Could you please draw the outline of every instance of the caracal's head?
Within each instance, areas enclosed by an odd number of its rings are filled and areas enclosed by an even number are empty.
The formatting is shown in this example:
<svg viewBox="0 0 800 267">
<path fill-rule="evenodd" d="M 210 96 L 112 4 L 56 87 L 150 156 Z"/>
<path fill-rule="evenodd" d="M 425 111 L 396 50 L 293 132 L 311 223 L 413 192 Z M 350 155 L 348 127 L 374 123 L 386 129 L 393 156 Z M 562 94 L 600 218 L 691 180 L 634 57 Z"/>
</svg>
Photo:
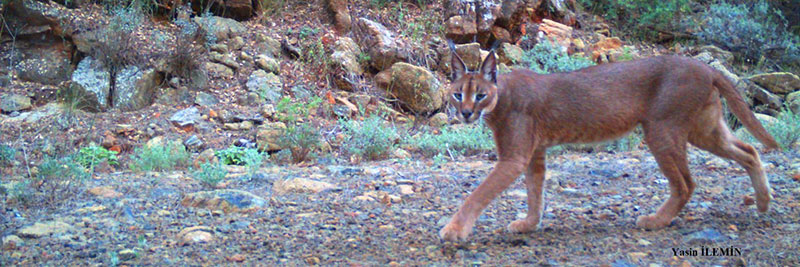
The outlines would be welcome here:
<svg viewBox="0 0 800 267">
<path fill-rule="evenodd" d="M 497 82 L 496 59 L 494 50 L 490 51 L 481 64 L 477 71 L 470 71 L 455 50 L 454 46 L 451 41 L 450 45 L 452 56 L 452 63 L 451 61 L 453 80 L 449 92 L 448 99 L 455 108 L 457 116 L 462 122 L 471 123 L 479 119 L 483 115 L 492 111 L 497 103 Z"/>
</svg>

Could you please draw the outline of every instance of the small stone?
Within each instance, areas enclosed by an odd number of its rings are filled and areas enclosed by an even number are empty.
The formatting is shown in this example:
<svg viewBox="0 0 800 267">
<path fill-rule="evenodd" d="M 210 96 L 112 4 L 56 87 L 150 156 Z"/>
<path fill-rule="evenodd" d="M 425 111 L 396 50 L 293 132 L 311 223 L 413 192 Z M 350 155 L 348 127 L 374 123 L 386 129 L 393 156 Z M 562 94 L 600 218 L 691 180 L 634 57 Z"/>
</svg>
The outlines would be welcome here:
<svg viewBox="0 0 800 267">
<path fill-rule="evenodd" d="M 226 213 L 232 212 L 247 213 L 267 206 L 269 202 L 265 199 L 245 191 L 230 189 L 221 189 L 223 190 L 205 191 L 192 193 L 185 196 L 181 201 L 182 206 L 208 209 L 214 211 L 222 211 Z"/>
<path fill-rule="evenodd" d="M 443 113 L 444 112 L 440 112 L 438 113 L 437 113 L 429 119 L 429 124 L 434 127 L 440 127 L 448 124 L 448 119 L 447 114 Z"/>
<path fill-rule="evenodd" d="M 375 201 L 375 199 L 369 196 L 364 195 L 360 195 L 353 198 L 354 201 L 365 201 L 370 202 Z"/>
<path fill-rule="evenodd" d="M 636 242 L 639 244 L 645 246 L 649 246 L 647 245 L 653 244 L 649 241 L 644 239 L 640 239 Z"/>
<path fill-rule="evenodd" d="M 229 261 L 236 262 L 243 262 L 246 260 L 246 256 L 245 256 L 241 254 L 235 254 L 235 255 L 228 257 L 225 258 Z"/>
<path fill-rule="evenodd" d="M 379 229 L 387 231 L 394 231 L 395 229 L 395 227 L 393 225 L 389 224 L 385 225 L 383 225 L 379 226 Z"/>
<path fill-rule="evenodd" d="M 66 223 L 58 221 L 49 221 L 51 222 L 41 223 L 37 222 L 30 226 L 24 227 L 17 232 L 18 235 L 25 238 L 38 238 L 55 234 L 62 234 L 67 232 L 74 231 L 74 227 Z"/>
<path fill-rule="evenodd" d="M 8 235 L 2 239 L 2 248 L 5 249 L 15 249 L 19 247 L 24 246 L 25 243 L 19 236 L 15 235 Z"/>
<path fill-rule="evenodd" d="M 715 229 L 711 228 L 706 228 L 700 231 L 694 232 L 685 237 L 686 242 L 691 244 L 719 242 L 727 239 L 727 237 L 723 236 L 720 232 Z"/>
<path fill-rule="evenodd" d="M 7 94 L 9 95 L 4 95 L 0 97 L 0 109 L 3 112 L 10 112 L 26 110 L 31 108 L 31 100 L 29 97 L 17 94 Z"/>
<path fill-rule="evenodd" d="M 297 193 L 318 193 L 322 191 L 327 190 L 333 189 L 337 186 L 326 182 L 318 181 L 302 178 L 295 178 L 288 180 L 275 182 L 273 188 L 273 192 L 278 194 Z"/>
<path fill-rule="evenodd" d="M 752 196 L 746 195 L 743 198 L 743 204 L 747 206 L 750 206 L 755 204 L 755 200 Z"/>
<path fill-rule="evenodd" d="M 642 259 L 647 256 L 647 253 L 639 252 L 630 252 L 632 253 L 628 253 L 628 255 L 632 261 L 638 261 Z"/>
<path fill-rule="evenodd" d="M 196 124 L 201 118 L 199 110 L 195 107 L 191 107 L 177 112 L 171 116 L 169 120 L 174 124 L 181 127 L 192 125 Z"/>
<path fill-rule="evenodd" d="M 199 105 L 207 107 L 212 106 L 213 106 L 219 103 L 219 102 L 216 97 L 208 93 L 204 92 L 198 92 L 194 102 Z"/>
<path fill-rule="evenodd" d="M 118 252 L 118 256 L 121 261 L 125 261 L 132 260 L 135 258 L 136 258 L 137 254 L 134 250 L 130 249 L 125 249 Z"/>
<path fill-rule="evenodd" d="M 409 195 L 414 194 L 413 186 L 411 185 L 398 185 L 399 190 L 402 195 Z"/>
<path fill-rule="evenodd" d="M 178 239 L 178 245 L 182 246 L 201 243 L 208 243 L 214 240 L 213 230 L 209 227 L 205 226 L 195 226 L 181 230 L 179 234 L 177 235 Z"/>
<path fill-rule="evenodd" d="M 114 190 L 113 187 L 109 186 L 100 186 L 102 187 L 97 187 L 93 188 L 88 191 L 90 194 L 104 198 L 117 198 L 122 196 L 122 193 L 120 193 Z"/>
</svg>

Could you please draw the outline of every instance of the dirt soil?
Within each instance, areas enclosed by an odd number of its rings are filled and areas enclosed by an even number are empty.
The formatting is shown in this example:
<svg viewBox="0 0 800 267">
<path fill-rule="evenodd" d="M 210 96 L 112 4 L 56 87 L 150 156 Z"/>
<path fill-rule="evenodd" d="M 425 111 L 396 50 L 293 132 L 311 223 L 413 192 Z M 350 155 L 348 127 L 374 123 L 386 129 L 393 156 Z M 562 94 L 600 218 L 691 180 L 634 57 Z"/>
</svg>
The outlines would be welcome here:
<svg viewBox="0 0 800 267">
<path fill-rule="evenodd" d="M 569 153 L 551 156 L 548 163 L 547 206 L 541 229 L 531 234 L 510 234 L 504 231 L 506 225 L 526 212 L 524 188 L 520 180 L 492 203 L 480 218 L 468 242 L 457 244 L 440 242 L 437 233 L 464 199 L 486 177 L 494 163 L 481 157 L 437 166 L 427 160 L 392 160 L 353 166 L 330 165 L 272 167 L 261 169 L 253 180 L 240 168 L 231 167 L 227 188 L 245 190 L 268 200 L 267 207 L 248 213 L 226 213 L 182 206 L 180 202 L 185 194 L 204 190 L 202 186 L 182 172 L 137 174 L 122 172 L 100 175 L 91 180 L 89 188 L 109 186 L 121 194 L 115 197 L 105 198 L 86 193 L 77 195 L 61 206 L 50 210 L 3 209 L 3 236 L 37 222 L 59 221 L 71 226 L 66 233 L 23 240 L 25 244 L 13 250 L 3 250 L 3 263 L 11 266 L 40 265 L 108 265 L 114 263 L 129 265 L 357 265 L 592 265 L 633 266 L 649 264 L 666 265 L 749 265 L 790 266 L 800 264 L 800 234 L 800 190 L 785 166 L 798 163 L 798 152 L 770 153 L 762 157 L 775 194 L 769 213 L 759 214 L 745 199 L 753 195 L 749 179 L 740 166 L 692 148 L 689 158 L 698 188 L 689 204 L 670 227 L 654 231 L 636 229 L 636 216 L 652 213 L 668 196 L 668 186 L 651 155 L 645 151 L 610 154 Z M 336 187 L 317 193 L 273 194 L 275 182 L 298 177 L 316 179 L 332 183 Z M 184 244 L 177 240 L 180 231 L 191 226 L 209 226 L 213 239 L 204 243 Z M 703 248 L 729 248 L 730 254 L 719 256 L 702 256 Z M 118 263 L 125 248 L 136 252 Z M 401 185 L 412 185 L 413 192 L 400 193 Z M 688 251 L 689 255 L 677 256 L 673 249 Z"/>
</svg>

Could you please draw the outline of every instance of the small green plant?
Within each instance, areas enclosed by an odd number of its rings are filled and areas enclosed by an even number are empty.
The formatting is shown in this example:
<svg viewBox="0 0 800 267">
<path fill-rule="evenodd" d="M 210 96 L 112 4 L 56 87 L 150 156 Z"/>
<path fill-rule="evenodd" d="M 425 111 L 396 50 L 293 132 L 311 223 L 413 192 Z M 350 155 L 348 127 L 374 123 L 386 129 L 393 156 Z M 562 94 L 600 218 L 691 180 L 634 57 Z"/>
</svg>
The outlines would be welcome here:
<svg viewBox="0 0 800 267">
<path fill-rule="evenodd" d="M 562 51 L 555 45 L 546 39 L 535 45 L 532 49 L 525 51 L 522 61 L 528 64 L 529 68 L 538 73 L 544 74 L 558 72 L 568 72 L 595 65 L 595 63 L 588 59 L 574 56 L 569 56 L 566 51 Z"/>
<path fill-rule="evenodd" d="M 287 1 L 285 0 L 259 0 L 260 6 L 264 13 L 268 15 L 281 15 L 283 11 L 287 5 Z"/>
<path fill-rule="evenodd" d="M 643 138 L 641 133 L 641 129 L 640 127 L 635 130 L 629 134 L 624 137 L 607 143 L 606 148 L 607 151 L 631 151 L 637 149 L 642 142 Z"/>
<path fill-rule="evenodd" d="M 372 115 L 362 122 L 351 120 L 340 119 L 338 124 L 342 126 L 347 137 L 346 144 L 344 148 L 346 152 L 352 155 L 358 155 L 362 158 L 372 160 L 382 159 L 390 155 L 395 147 L 395 141 L 399 137 L 397 130 L 394 126 L 386 126 L 380 116 Z"/>
<path fill-rule="evenodd" d="M 8 193 L 9 198 L 15 203 L 18 203 L 26 206 L 32 203 L 34 199 L 35 193 L 31 185 L 31 180 L 25 180 L 24 181 L 20 181 L 13 184 Z"/>
<path fill-rule="evenodd" d="M 253 177 L 263 164 L 263 162 L 270 156 L 266 153 L 260 152 L 256 149 L 246 149 L 243 158 L 244 165 L 246 166 L 249 177 Z"/>
<path fill-rule="evenodd" d="M 630 47 L 629 46 L 625 46 L 623 49 L 622 53 L 617 59 L 617 61 L 629 61 L 634 59 L 633 54 Z"/>
<path fill-rule="evenodd" d="M 100 146 L 95 145 L 91 145 L 80 149 L 75 159 L 80 165 L 91 170 L 93 170 L 95 166 L 105 161 L 110 165 L 118 165 L 117 156 L 117 151 L 110 151 Z"/>
<path fill-rule="evenodd" d="M 487 126 L 482 122 L 476 124 L 466 125 L 456 128 L 446 127 L 442 129 L 440 134 L 423 133 L 422 135 L 416 138 L 411 138 L 407 141 L 409 145 L 417 148 L 426 156 L 445 155 L 443 156 L 453 157 L 461 155 L 473 155 L 488 152 L 494 149 L 495 145 L 491 132 Z"/>
<path fill-rule="evenodd" d="M 11 162 L 14 158 L 16 154 L 16 150 L 12 147 L 8 145 L 2 144 L 0 144 L 0 164 L 7 163 Z"/>
<path fill-rule="evenodd" d="M 169 170 L 178 166 L 185 166 L 189 158 L 189 153 L 181 143 L 177 142 L 170 142 L 165 145 L 158 145 L 146 146 L 136 149 L 131 159 L 130 168 L 134 171 L 164 171 Z"/>
<path fill-rule="evenodd" d="M 786 150 L 790 150 L 794 148 L 794 144 L 800 141 L 800 113 L 796 113 L 786 107 L 776 118 L 775 122 L 766 121 L 762 121 L 762 124 L 767 131 L 773 136 L 782 149 Z M 749 143 L 754 143 L 759 142 L 747 131 L 736 131 L 739 133 L 739 137 Z"/>
<path fill-rule="evenodd" d="M 319 107 L 322 102 L 321 98 L 314 96 L 309 102 L 305 103 L 293 103 L 289 97 L 285 97 L 280 100 L 276 106 L 276 112 L 275 117 L 280 121 L 287 123 L 294 123 L 299 119 L 307 117 L 311 111 Z"/>
<path fill-rule="evenodd" d="M 224 179 L 228 172 L 224 164 L 220 162 L 213 163 L 207 162 L 201 163 L 201 165 L 199 170 L 193 172 L 193 177 L 207 187 L 213 189 Z"/>
<path fill-rule="evenodd" d="M 221 161 L 224 165 L 242 165 L 246 166 L 249 175 L 253 176 L 262 165 L 268 154 L 261 152 L 253 148 L 245 148 L 233 146 L 229 148 L 215 152 L 215 154 Z"/>
<path fill-rule="evenodd" d="M 215 156 L 220 159 L 223 164 L 228 165 L 243 165 L 245 153 L 246 149 L 242 147 L 231 146 L 226 149 L 215 151 Z"/>
<path fill-rule="evenodd" d="M 83 187 L 84 183 L 89 177 L 90 173 L 86 172 L 85 168 L 79 164 L 71 157 L 65 157 L 57 159 L 48 157 L 44 159 L 42 163 L 38 166 L 38 173 L 34 176 L 30 185 L 36 188 L 44 199 L 45 203 L 50 204 L 56 203 L 76 194 Z"/>
<path fill-rule="evenodd" d="M 299 123 L 297 124 L 292 124 L 288 125 L 283 134 L 278 140 L 278 142 L 281 147 L 288 148 L 291 153 L 293 163 L 303 162 L 308 159 L 309 154 L 320 146 L 320 139 L 321 135 L 318 129 L 310 123 Z"/>
</svg>

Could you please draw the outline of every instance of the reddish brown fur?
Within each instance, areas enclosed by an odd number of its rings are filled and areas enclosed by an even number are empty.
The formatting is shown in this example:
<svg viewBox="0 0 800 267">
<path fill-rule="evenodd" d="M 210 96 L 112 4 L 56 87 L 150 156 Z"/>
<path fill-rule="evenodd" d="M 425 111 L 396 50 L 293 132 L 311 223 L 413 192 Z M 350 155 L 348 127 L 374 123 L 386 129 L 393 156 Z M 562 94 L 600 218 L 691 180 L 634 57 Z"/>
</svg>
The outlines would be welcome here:
<svg viewBox="0 0 800 267">
<path fill-rule="evenodd" d="M 638 125 L 642 125 L 646 142 L 664 174 L 670 182 L 671 196 L 654 215 L 642 216 L 636 221 L 638 226 L 650 229 L 661 228 L 669 224 L 687 202 L 695 188 L 686 159 L 686 142 L 722 157 L 735 160 L 747 170 L 756 191 L 759 211 L 766 212 L 771 196 L 758 154 L 753 147 L 740 141 L 731 134 L 722 117 L 720 94 L 727 100 L 730 108 L 750 132 L 769 148 L 777 148 L 777 144 L 756 119 L 732 85 L 718 72 L 698 61 L 689 58 L 676 56 L 663 56 L 618 63 L 595 66 L 573 72 L 542 75 L 526 70 L 518 70 L 496 77 L 497 82 L 493 84 L 495 57 L 491 52 L 477 73 L 468 72 L 457 55 L 452 58 L 456 79 L 452 84 L 451 93 L 461 93 L 465 99 L 478 92 L 489 94 L 483 101 L 456 101 L 454 96 L 448 96 L 460 115 L 467 107 L 474 113 L 483 113 L 487 125 L 493 130 L 499 161 L 487 178 L 465 201 L 463 205 L 440 234 L 446 240 L 466 239 L 480 212 L 524 171 L 529 203 L 528 217 L 509 224 L 508 229 L 514 232 L 528 232 L 536 229 L 542 213 L 545 151 L 548 147 L 562 143 L 597 142 L 621 137 Z M 468 118 L 458 116 L 468 122 L 474 121 L 473 115 Z"/>
</svg>

